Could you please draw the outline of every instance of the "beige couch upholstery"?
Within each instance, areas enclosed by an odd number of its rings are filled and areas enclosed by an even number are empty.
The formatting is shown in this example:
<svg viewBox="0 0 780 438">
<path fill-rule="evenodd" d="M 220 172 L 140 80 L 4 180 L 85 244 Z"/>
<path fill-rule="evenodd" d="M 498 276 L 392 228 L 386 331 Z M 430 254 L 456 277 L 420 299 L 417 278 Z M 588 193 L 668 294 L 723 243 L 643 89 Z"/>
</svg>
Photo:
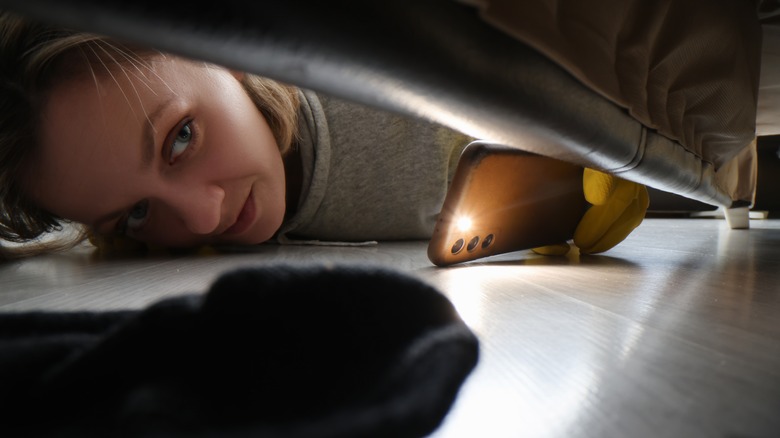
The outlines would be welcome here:
<svg viewBox="0 0 780 438">
<path fill-rule="evenodd" d="M 755 191 L 756 173 L 755 153 L 756 117 L 761 59 L 762 36 L 755 3 L 743 0 L 541 0 L 530 2 L 511 0 L 470 0 L 466 2 L 478 8 L 484 20 L 545 54 L 586 85 L 626 110 L 629 114 L 648 128 L 677 143 L 704 164 L 717 188 L 733 200 L 752 202 Z M 780 107 L 763 99 L 766 109 Z M 663 147 L 663 155 L 674 156 L 675 152 Z M 771 121 L 762 120 L 764 128 L 771 126 Z"/>
</svg>

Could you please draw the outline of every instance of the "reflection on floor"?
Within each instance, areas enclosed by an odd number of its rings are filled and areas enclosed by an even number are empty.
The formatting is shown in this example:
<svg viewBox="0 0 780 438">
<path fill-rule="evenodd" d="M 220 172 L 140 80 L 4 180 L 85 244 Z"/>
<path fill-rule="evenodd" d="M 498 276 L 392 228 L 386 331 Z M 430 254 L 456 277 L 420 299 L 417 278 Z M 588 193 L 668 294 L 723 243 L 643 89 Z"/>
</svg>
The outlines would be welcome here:
<svg viewBox="0 0 780 438">
<path fill-rule="evenodd" d="M 260 246 L 249 251 L 222 254 L 97 260 L 87 249 L 0 265 L 0 307 L 1 311 L 138 308 L 172 294 L 203 291 L 219 273 L 241 266 L 278 263 L 340 263 L 382 265 L 409 273 L 437 287 L 456 305 L 461 315 L 481 339 L 481 361 L 435 437 L 713 437 L 780 437 L 780 220 L 752 221 L 750 230 L 729 230 L 724 221 L 709 219 L 648 219 L 628 240 L 604 255 L 547 258 L 523 251 L 458 267 L 436 268 L 427 261 L 424 242 L 387 243 L 372 247 L 342 248 Z"/>
</svg>

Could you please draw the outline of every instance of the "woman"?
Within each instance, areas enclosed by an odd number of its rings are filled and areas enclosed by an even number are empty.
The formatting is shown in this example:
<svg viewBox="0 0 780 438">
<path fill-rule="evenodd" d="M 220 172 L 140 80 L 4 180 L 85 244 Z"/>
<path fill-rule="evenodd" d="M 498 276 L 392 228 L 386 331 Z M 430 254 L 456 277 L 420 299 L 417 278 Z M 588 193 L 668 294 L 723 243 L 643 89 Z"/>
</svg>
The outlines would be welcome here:
<svg viewBox="0 0 780 438">
<path fill-rule="evenodd" d="M 354 105 L 251 75 L 127 45 L 103 37 L 46 26 L 5 13 L 0 18 L 2 61 L 2 117 L 0 129 L 1 238 L 19 243 L 35 239 L 66 221 L 85 225 L 85 232 L 94 236 L 125 235 L 139 241 L 166 246 L 187 247 L 205 244 L 258 244 L 274 237 L 350 241 L 428 238 L 460 151 L 472 139 L 443 127 Z"/>
<path fill-rule="evenodd" d="M 30 242 L 70 221 L 81 225 L 81 236 L 66 243 L 25 246 L 20 250 L 2 249 L 3 257 L 40 252 L 82 241 L 86 235 L 101 247 L 129 239 L 169 247 L 194 247 L 206 244 L 257 244 L 270 240 L 353 244 L 371 240 L 429 239 L 462 148 L 474 139 L 448 128 L 420 120 L 371 109 L 259 77 L 126 44 L 105 37 L 34 23 L 8 13 L 0 13 L 0 82 L 0 239 L 12 242 Z M 648 204 L 645 188 L 613 177 L 595 177 L 602 207 L 590 209 L 579 230 L 581 250 L 600 252 L 619 242 L 640 223 Z M 606 194 L 616 187 L 615 180 L 631 186 L 619 202 Z"/>
</svg>

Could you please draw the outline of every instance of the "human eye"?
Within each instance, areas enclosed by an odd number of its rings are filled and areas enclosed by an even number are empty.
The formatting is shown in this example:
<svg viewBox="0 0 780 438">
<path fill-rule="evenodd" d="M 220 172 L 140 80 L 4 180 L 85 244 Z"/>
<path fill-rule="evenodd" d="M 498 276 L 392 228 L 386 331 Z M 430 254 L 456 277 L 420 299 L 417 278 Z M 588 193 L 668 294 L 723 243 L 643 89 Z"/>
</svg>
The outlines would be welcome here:
<svg viewBox="0 0 780 438">
<path fill-rule="evenodd" d="M 148 218 L 148 201 L 144 200 L 134 205 L 128 213 L 121 225 L 121 230 L 125 233 L 138 231 L 144 226 Z"/>
<path fill-rule="evenodd" d="M 171 139 L 169 142 L 170 146 L 169 147 L 168 158 L 169 164 L 174 164 L 179 157 L 187 151 L 193 141 L 195 134 L 192 120 L 186 120 L 177 126 L 174 131 Z"/>
</svg>

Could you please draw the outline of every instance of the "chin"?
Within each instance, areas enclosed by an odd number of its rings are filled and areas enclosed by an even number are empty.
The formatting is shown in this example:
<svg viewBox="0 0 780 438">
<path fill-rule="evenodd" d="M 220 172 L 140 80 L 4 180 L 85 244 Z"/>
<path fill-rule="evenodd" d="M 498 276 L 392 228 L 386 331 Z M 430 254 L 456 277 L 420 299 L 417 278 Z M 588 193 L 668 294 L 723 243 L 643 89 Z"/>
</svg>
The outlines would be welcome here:
<svg viewBox="0 0 780 438">
<path fill-rule="evenodd" d="M 238 243 L 242 244 L 249 245 L 254 245 L 261 244 L 270 240 L 273 236 L 273 234 L 269 234 L 271 235 L 264 235 L 261 237 L 254 237 L 243 239 Z"/>
<path fill-rule="evenodd" d="M 252 245 L 260 244 L 268 241 L 273 238 L 276 232 L 282 225 L 282 220 L 279 220 L 272 223 L 263 223 L 257 224 L 253 229 L 247 230 L 244 234 L 240 235 L 234 236 L 234 242 L 239 244 Z"/>
</svg>

